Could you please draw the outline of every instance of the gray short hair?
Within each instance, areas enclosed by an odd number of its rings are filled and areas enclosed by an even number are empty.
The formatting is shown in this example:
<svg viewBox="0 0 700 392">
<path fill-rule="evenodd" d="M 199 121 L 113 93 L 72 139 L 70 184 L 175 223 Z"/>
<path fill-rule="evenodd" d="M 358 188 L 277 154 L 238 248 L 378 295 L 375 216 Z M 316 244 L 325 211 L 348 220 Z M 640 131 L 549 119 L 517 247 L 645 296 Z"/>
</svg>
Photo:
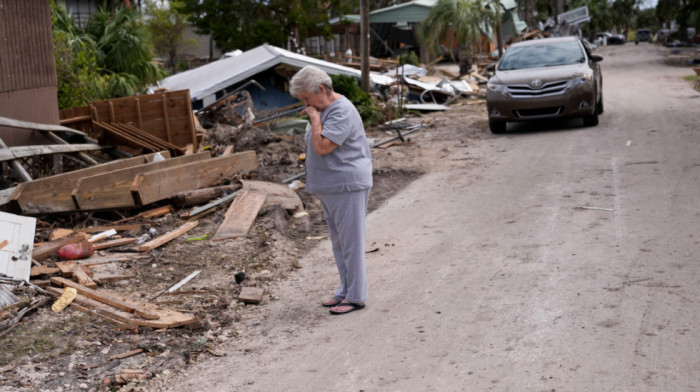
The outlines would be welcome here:
<svg viewBox="0 0 700 392">
<path fill-rule="evenodd" d="M 332 81 L 326 72 L 314 66 L 309 65 L 304 67 L 293 76 L 290 82 L 290 93 L 293 97 L 297 97 L 300 93 L 304 92 L 312 94 L 317 94 L 320 90 L 320 86 L 323 85 L 328 92 L 333 91 Z"/>
</svg>

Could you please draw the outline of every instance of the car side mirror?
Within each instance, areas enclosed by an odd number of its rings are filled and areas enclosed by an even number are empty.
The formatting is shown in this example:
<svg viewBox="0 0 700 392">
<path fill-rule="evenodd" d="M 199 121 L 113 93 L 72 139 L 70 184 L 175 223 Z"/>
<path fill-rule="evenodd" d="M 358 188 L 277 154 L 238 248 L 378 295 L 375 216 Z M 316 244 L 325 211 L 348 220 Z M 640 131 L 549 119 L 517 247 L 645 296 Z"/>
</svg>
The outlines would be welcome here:
<svg viewBox="0 0 700 392">
<path fill-rule="evenodd" d="M 592 61 L 597 62 L 603 61 L 603 57 L 602 56 L 593 54 L 590 58 Z"/>
</svg>

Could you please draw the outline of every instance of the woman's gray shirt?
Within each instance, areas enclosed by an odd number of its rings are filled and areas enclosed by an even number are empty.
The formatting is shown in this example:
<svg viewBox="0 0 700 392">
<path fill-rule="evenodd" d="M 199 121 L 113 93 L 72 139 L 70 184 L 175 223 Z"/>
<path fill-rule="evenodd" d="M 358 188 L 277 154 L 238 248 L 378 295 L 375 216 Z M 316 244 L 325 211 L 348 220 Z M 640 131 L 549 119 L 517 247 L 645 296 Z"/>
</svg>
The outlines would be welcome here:
<svg viewBox="0 0 700 392">
<path fill-rule="evenodd" d="M 308 193 L 337 193 L 367 189 L 373 187 L 371 155 L 361 117 L 355 107 L 346 97 L 342 96 L 334 101 L 320 113 L 320 118 L 323 125 L 321 135 L 339 145 L 336 149 L 327 155 L 321 156 L 315 153 L 310 141 L 311 131 L 307 131 L 305 137 L 307 148 L 305 164 L 306 168 L 306 182 L 305 187 Z"/>
</svg>

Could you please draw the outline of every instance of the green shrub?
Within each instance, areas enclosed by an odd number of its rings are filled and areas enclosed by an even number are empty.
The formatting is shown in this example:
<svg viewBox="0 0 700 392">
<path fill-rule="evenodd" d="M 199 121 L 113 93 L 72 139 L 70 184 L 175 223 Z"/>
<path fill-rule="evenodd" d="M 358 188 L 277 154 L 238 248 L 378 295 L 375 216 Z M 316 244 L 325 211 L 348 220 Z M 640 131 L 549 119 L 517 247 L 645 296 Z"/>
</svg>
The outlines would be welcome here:
<svg viewBox="0 0 700 392">
<path fill-rule="evenodd" d="M 365 125 L 370 125 L 375 123 L 381 119 L 382 115 L 380 109 L 375 106 L 370 94 L 362 90 L 359 85 L 356 78 L 348 75 L 331 75 L 334 91 L 347 97 L 356 107 L 362 118 Z"/>
<path fill-rule="evenodd" d="M 417 66 L 421 65 L 420 64 L 420 60 L 418 56 L 417 56 L 415 52 L 409 52 L 407 53 L 399 56 L 399 63 L 402 65 L 407 64 Z"/>
</svg>

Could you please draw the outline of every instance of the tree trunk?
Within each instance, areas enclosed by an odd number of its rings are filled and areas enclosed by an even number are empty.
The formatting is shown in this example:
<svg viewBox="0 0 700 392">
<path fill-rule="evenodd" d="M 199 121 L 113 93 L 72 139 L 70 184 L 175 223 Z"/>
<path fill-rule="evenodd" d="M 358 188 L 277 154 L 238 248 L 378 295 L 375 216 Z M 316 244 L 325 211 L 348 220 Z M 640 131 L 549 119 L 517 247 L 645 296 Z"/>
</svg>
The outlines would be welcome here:
<svg viewBox="0 0 700 392">
<path fill-rule="evenodd" d="M 459 70 L 460 76 L 467 75 L 471 71 L 472 65 L 472 52 L 469 46 L 461 46 L 458 50 L 459 56 Z"/>
</svg>

